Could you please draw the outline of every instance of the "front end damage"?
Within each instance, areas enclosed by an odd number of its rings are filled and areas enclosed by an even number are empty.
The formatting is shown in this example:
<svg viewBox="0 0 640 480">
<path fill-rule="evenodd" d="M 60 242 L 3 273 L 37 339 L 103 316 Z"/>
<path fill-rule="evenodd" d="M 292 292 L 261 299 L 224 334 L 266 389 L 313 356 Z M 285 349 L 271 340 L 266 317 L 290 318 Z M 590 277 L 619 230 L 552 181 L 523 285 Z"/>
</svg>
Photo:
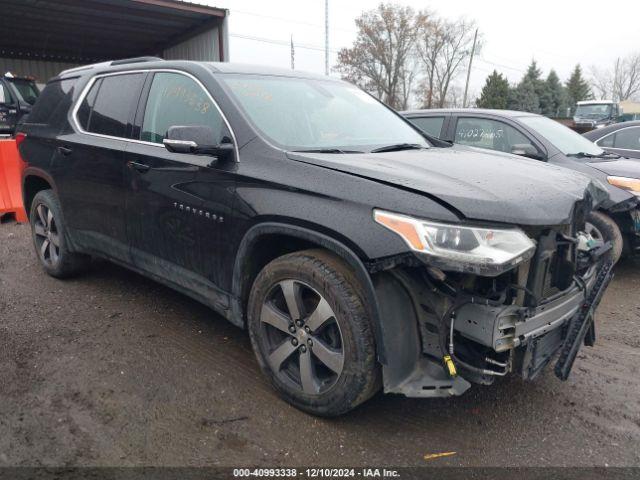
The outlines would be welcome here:
<svg viewBox="0 0 640 480">
<path fill-rule="evenodd" d="M 413 397 L 441 397 L 461 394 L 474 383 L 487 385 L 508 374 L 516 374 L 527 380 L 534 379 L 557 356 L 556 373 L 562 380 L 567 378 L 580 345 L 592 345 L 595 339 L 593 313 L 612 276 L 609 258 L 610 244 L 596 244 L 584 231 L 584 222 L 574 222 L 572 226 L 552 226 L 521 229 L 536 243 L 534 254 L 505 272 L 492 276 L 466 272 L 446 271 L 430 263 L 428 258 L 417 255 L 406 256 L 394 262 L 388 260 L 371 265 L 381 316 L 392 320 L 383 324 L 387 361 L 383 368 L 384 391 Z"/>
</svg>

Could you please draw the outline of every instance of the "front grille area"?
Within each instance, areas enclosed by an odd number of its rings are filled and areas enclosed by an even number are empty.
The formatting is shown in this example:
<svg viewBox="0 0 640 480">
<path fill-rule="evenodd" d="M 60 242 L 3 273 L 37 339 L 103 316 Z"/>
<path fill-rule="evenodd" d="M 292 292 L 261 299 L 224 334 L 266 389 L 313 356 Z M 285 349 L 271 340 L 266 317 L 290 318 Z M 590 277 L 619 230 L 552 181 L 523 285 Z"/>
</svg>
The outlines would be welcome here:
<svg viewBox="0 0 640 480">
<path fill-rule="evenodd" d="M 530 292 L 527 299 L 528 305 L 532 306 L 565 290 L 571 286 L 575 272 L 575 247 L 573 243 L 562 236 L 560 232 L 553 230 L 549 230 L 538 237 L 538 246 L 531 263 L 527 285 Z"/>
</svg>

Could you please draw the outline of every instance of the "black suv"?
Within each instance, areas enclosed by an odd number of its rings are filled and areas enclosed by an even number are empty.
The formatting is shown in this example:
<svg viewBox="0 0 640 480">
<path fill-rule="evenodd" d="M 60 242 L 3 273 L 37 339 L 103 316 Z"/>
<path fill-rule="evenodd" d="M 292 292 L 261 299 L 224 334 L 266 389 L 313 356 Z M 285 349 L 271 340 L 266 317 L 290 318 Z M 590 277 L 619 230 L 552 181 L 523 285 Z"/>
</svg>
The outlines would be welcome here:
<svg viewBox="0 0 640 480">
<path fill-rule="evenodd" d="M 410 123 L 366 93 L 343 81 L 309 74 L 221 63 L 170 62 L 147 58 L 99 64 L 64 72 L 50 81 L 18 135 L 21 155 L 29 164 L 24 173 L 24 203 L 29 213 L 36 251 L 47 273 L 62 278 L 86 268 L 92 256 L 104 258 L 158 280 L 208 305 L 235 324 L 248 329 L 258 362 L 277 390 L 294 406 L 319 415 L 336 415 L 350 410 L 380 390 L 418 397 L 447 397 L 465 392 L 472 382 L 484 384 L 511 372 L 533 379 L 558 351 L 557 374 L 565 379 L 581 343 L 593 343 L 592 313 L 611 275 L 606 245 L 595 248 L 584 230 L 584 217 L 607 194 L 585 177 L 554 167 L 431 141 Z"/>
<path fill-rule="evenodd" d="M 18 122 L 26 115 L 30 112 L 39 95 L 39 91 L 33 79 L 24 77 L 17 77 L 8 73 L 0 78 L 0 134 L 12 134 Z"/>
</svg>

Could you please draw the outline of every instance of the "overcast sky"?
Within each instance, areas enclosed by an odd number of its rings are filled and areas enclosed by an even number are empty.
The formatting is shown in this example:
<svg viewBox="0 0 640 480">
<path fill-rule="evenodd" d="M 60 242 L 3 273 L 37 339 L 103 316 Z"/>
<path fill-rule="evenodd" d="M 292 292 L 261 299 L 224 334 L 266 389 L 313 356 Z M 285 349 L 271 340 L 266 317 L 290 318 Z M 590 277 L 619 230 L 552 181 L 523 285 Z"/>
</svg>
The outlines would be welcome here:
<svg viewBox="0 0 640 480">
<path fill-rule="evenodd" d="M 470 90 L 475 94 L 479 93 L 487 74 L 495 68 L 514 82 L 518 80 L 534 57 L 545 74 L 553 67 L 564 82 L 576 63 L 580 63 L 587 73 L 592 65 L 607 67 L 618 57 L 640 50 L 640 0 L 581 1 L 539 0 L 532 2 L 497 0 L 406 0 L 392 3 L 409 5 L 416 9 L 428 8 L 447 18 L 465 16 L 476 21 L 484 38 L 484 45 L 481 55 L 474 60 Z M 324 73 L 324 0 L 203 0 L 199 2 L 230 9 L 230 61 L 264 64 L 288 68 L 290 64 L 290 50 L 288 46 L 291 34 L 296 45 L 295 58 L 296 69 Z M 330 66 L 335 64 L 337 50 L 352 43 L 356 34 L 354 20 L 362 11 L 375 8 L 379 2 L 375 0 L 329 0 Z M 241 37 L 267 39 L 276 43 L 250 39 Z"/>
</svg>

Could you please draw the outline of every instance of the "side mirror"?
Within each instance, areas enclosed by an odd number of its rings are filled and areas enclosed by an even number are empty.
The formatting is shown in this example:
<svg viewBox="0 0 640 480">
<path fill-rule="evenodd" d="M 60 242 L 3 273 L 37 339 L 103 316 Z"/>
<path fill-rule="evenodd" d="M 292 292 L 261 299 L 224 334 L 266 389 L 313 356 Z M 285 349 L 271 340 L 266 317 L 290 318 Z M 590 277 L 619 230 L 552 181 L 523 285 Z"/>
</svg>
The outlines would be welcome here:
<svg viewBox="0 0 640 480">
<path fill-rule="evenodd" d="M 511 153 L 515 155 L 523 156 L 534 159 L 541 160 L 542 156 L 534 146 L 530 144 L 514 144 L 511 149 Z"/>
<path fill-rule="evenodd" d="M 169 152 L 177 153 L 215 156 L 219 160 L 225 160 L 233 156 L 234 146 L 230 140 L 223 143 L 217 143 L 216 134 L 214 130 L 208 126 L 172 126 L 167 131 L 166 138 L 162 141 L 165 147 Z M 226 136 L 223 140 L 229 140 Z"/>
</svg>

